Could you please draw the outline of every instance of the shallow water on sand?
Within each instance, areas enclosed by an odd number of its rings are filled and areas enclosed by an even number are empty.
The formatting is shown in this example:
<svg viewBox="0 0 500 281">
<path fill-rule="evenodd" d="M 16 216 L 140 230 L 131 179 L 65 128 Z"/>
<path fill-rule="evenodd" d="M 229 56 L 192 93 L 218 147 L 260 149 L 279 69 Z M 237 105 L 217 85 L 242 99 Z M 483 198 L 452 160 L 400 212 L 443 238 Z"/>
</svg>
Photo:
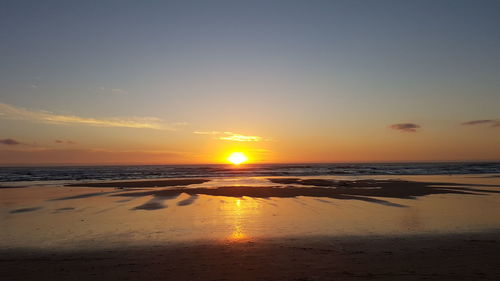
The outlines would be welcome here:
<svg viewBox="0 0 500 281">
<path fill-rule="evenodd" d="M 180 187 L 146 188 L 110 188 L 55 186 L 45 186 L 0 189 L 0 248 L 55 248 L 60 249 L 121 247 L 125 245 L 164 244 L 198 240 L 237 241 L 250 241 L 265 238 L 316 236 L 349 236 L 451 233 L 488 231 L 500 229 L 500 192 L 500 177 L 489 175 L 456 175 L 452 176 L 415 176 L 323 177 L 304 177 L 300 179 L 345 180 L 362 180 L 367 178 L 379 180 L 396 179 L 423 182 L 432 182 L 466 184 L 467 192 L 428 194 L 420 196 L 312 196 L 308 193 L 291 196 L 277 196 L 275 190 L 265 196 L 226 196 L 181 192 L 159 196 L 154 192 L 181 188 L 197 190 L 214 189 L 221 187 L 284 188 L 315 188 L 307 184 L 278 184 L 261 177 L 216 178 L 204 183 Z M 455 187 L 446 185 L 443 189 Z"/>
</svg>

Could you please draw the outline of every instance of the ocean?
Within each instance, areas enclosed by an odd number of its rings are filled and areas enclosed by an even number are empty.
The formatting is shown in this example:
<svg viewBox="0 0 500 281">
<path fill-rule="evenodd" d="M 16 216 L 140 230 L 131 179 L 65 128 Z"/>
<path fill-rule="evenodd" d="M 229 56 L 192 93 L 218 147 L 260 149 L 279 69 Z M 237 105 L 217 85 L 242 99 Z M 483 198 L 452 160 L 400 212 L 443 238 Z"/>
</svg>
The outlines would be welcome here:
<svg viewBox="0 0 500 281">
<path fill-rule="evenodd" d="M 224 164 L 202 165 L 145 165 L 123 166 L 67 166 L 33 167 L 0 167 L 0 182 L 81 181 L 104 180 L 143 179 L 168 178 L 219 177 L 254 177 L 277 176 L 291 177 L 308 176 L 336 176 L 397 175 L 446 175 L 469 174 L 493 174 L 500 173 L 500 163 L 486 162 L 470 162 L 462 163 L 455 162 L 451 163 L 346 163 L 324 164 L 249 164 L 236 167 Z"/>
</svg>

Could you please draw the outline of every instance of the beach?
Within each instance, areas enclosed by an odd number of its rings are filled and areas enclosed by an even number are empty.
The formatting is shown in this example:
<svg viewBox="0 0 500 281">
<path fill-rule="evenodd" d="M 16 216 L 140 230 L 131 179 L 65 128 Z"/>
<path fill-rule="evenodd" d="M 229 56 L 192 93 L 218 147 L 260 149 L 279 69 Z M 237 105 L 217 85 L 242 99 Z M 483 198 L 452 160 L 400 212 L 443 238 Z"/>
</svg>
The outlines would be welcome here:
<svg viewBox="0 0 500 281">
<path fill-rule="evenodd" d="M 4 183 L 0 189 L 1 230 L 0 235 L 1 257 L 0 279 L 5 280 L 497 280 L 500 275 L 498 261 L 500 250 L 500 178 L 497 174 L 461 175 L 356 176 L 255 177 L 82 181 L 56 184 L 52 183 L 33 185 Z"/>
<path fill-rule="evenodd" d="M 496 233 L 476 233 L 421 236 L 347 237 L 311 237 L 218 243 L 204 242 L 182 243 L 174 246 L 154 245 L 128 248 L 127 246 L 107 250 L 85 249 L 78 251 L 2 251 L 0 277 L 4 280 L 298 280 L 480 280 L 498 280 L 500 273 L 498 258 L 500 247 L 500 235 Z"/>
</svg>

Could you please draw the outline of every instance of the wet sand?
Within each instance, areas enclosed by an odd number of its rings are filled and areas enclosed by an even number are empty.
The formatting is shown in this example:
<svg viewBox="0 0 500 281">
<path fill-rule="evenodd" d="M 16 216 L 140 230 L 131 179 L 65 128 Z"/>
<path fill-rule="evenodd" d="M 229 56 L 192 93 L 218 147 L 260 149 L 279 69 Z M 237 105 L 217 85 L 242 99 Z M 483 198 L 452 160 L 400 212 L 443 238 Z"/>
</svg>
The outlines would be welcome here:
<svg viewBox="0 0 500 281">
<path fill-rule="evenodd" d="M 69 186 L 44 186 L 0 189 L 0 280 L 303 280 L 500 280 L 500 182 L 498 176 L 459 176 L 428 176 L 353 178 L 268 178 L 172 179 L 82 183 Z"/>
<path fill-rule="evenodd" d="M 220 243 L 206 242 L 181 243 L 174 246 L 151 245 L 147 247 L 118 248 L 102 250 L 59 251 L 0 251 L 0 279 L 5 280 L 158 280 L 284 280 L 309 281 L 338 280 L 498 280 L 500 276 L 500 266 L 498 262 L 500 253 L 500 233 L 482 233 L 426 236 L 340 237 L 335 238 L 321 237 L 309 237 Z"/>
<path fill-rule="evenodd" d="M 164 180 L 146 180 L 124 181 L 119 181 L 97 182 L 84 183 L 69 184 L 66 186 L 83 187 L 107 187 L 126 188 L 149 187 L 158 187 L 181 186 L 185 186 L 195 184 L 199 184 L 210 181 L 207 179 L 166 179 Z"/>
<path fill-rule="evenodd" d="M 379 198 L 389 198 L 412 199 L 433 194 L 451 194 L 478 195 L 492 193 L 500 193 L 500 190 L 481 189 L 481 187 L 489 188 L 494 187 L 500 188 L 500 185 L 472 184 L 435 182 L 423 182 L 396 180 L 374 180 L 336 181 L 321 179 L 316 179 L 306 180 L 286 178 L 272 178 L 268 181 L 281 184 L 290 184 L 307 185 L 311 187 L 306 188 L 299 186 L 231 186 L 226 186 L 214 188 L 165 189 L 159 190 L 140 192 L 135 191 L 119 193 L 111 196 L 136 197 L 153 196 L 156 202 L 167 199 L 175 198 L 182 194 L 186 194 L 194 197 L 201 195 L 232 197 L 273 198 L 295 198 L 300 197 L 327 198 L 342 200 L 358 200 L 397 207 L 405 207 L 403 205 L 384 200 Z"/>
</svg>

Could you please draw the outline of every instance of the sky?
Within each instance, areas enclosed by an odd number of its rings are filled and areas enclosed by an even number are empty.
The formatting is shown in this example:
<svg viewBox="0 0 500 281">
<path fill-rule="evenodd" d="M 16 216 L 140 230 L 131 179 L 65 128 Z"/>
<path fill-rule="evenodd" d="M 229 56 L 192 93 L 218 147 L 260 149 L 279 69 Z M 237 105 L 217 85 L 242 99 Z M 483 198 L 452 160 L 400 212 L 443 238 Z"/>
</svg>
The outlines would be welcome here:
<svg viewBox="0 0 500 281">
<path fill-rule="evenodd" d="M 500 161 L 500 1 L 423 0 L 419 1 L 292 1 L 140 1 L 112 0 L 90 1 L 33 1 L 14 0 L 0 2 L 0 165 L 77 164 L 164 164 L 221 163 L 233 151 L 243 151 L 253 163 L 431 161 Z"/>
</svg>

